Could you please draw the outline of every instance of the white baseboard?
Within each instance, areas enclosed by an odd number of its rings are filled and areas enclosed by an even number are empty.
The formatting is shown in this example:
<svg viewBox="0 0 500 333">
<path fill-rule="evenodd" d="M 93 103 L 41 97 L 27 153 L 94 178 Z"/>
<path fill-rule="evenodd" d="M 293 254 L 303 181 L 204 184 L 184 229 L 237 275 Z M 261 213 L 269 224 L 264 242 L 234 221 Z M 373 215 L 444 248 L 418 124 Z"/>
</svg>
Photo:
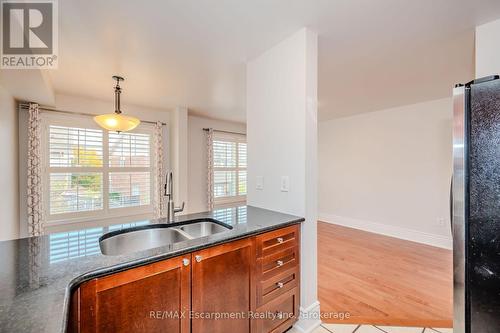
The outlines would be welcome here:
<svg viewBox="0 0 500 333">
<path fill-rule="evenodd" d="M 319 220 L 325 222 L 379 234 L 411 241 L 447 249 L 452 249 L 453 246 L 451 237 L 449 237 L 427 233 L 411 229 L 388 225 L 375 222 L 344 217 L 330 214 L 320 213 L 319 216 Z"/>
<path fill-rule="evenodd" d="M 300 307 L 300 315 L 299 320 L 295 323 L 294 328 L 296 332 L 305 333 L 310 333 L 312 332 L 321 325 L 320 305 L 319 301 L 315 301 L 310 305 L 306 307 Z"/>
</svg>

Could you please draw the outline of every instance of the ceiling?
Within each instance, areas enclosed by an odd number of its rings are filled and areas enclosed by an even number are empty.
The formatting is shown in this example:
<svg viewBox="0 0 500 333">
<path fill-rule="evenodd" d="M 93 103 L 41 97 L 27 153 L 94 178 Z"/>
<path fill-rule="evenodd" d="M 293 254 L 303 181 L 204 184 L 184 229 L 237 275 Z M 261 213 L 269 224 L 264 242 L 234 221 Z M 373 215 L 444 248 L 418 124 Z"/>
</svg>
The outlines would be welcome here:
<svg viewBox="0 0 500 333">
<path fill-rule="evenodd" d="M 471 79 L 473 75 L 474 47 L 473 27 L 500 17 L 500 1 L 496 0 L 376 0 L 149 0 L 145 1 L 101 0 L 59 0 L 59 69 L 48 72 L 55 92 L 112 100 L 112 74 L 125 75 L 123 102 L 171 110 L 176 105 L 187 106 L 191 112 L 209 117 L 245 122 L 245 63 L 302 27 L 307 26 L 319 33 L 319 91 L 320 119 L 326 119 L 448 96 L 454 83 Z"/>
</svg>

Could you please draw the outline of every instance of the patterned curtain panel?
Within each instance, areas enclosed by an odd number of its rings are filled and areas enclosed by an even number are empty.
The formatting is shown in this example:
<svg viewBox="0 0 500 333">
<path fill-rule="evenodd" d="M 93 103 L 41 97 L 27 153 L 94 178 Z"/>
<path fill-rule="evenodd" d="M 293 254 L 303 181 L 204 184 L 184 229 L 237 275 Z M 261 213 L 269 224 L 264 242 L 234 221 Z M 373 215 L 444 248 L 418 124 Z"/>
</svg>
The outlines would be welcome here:
<svg viewBox="0 0 500 333">
<path fill-rule="evenodd" d="M 163 161 L 163 126 L 161 122 L 157 122 L 155 125 L 154 134 L 155 163 L 155 178 L 154 185 L 155 183 L 154 194 L 154 210 L 155 218 L 160 218 L 164 216 L 165 205 L 164 201 L 163 190 L 163 184 L 165 175 Z"/>
<path fill-rule="evenodd" d="M 209 128 L 207 132 L 207 142 L 206 146 L 207 152 L 207 196 L 208 210 L 213 210 L 214 206 L 214 182 L 213 159 L 213 129 Z"/>
<path fill-rule="evenodd" d="M 43 209 L 41 171 L 42 173 L 41 156 L 41 122 L 39 108 L 38 104 L 30 103 L 29 107 L 28 134 L 28 148 L 27 171 L 27 197 L 28 219 L 28 231 L 30 236 L 38 236 L 43 234 Z"/>
<path fill-rule="evenodd" d="M 40 246 L 41 238 L 33 237 L 28 239 L 29 249 L 29 270 L 28 274 L 29 278 L 29 284 L 30 288 L 37 289 L 40 287 L 40 277 L 41 261 Z"/>
</svg>

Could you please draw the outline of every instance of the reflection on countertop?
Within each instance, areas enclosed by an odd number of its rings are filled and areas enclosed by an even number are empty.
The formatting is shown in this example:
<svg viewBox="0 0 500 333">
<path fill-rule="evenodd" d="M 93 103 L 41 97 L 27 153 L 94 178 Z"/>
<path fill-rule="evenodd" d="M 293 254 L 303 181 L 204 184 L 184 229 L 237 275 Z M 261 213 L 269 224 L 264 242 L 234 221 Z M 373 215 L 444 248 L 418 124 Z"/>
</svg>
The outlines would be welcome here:
<svg viewBox="0 0 500 333">
<path fill-rule="evenodd" d="M 175 221 L 180 223 L 194 219 L 213 218 L 234 228 L 224 232 L 126 255 L 107 256 L 100 253 L 99 238 L 106 233 L 126 228 L 165 223 L 164 219 L 147 220 L 131 223 L 111 225 L 57 233 L 36 237 L 0 242 L 0 254 L 2 265 L 0 272 L 0 332 L 59 332 L 64 331 L 66 324 L 68 296 L 72 288 L 89 279 L 133 267 L 172 257 L 222 243 L 275 229 L 303 221 L 298 217 L 249 206 L 242 206 L 201 213 L 178 216 Z"/>
<path fill-rule="evenodd" d="M 109 232 L 135 227 L 164 223 L 163 219 L 157 220 L 147 220 L 130 223 L 120 224 L 113 224 L 108 226 L 96 227 L 80 230 L 54 233 L 49 235 L 49 262 L 54 263 L 74 258 L 98 254 L 102 253 L 99 246 L 99 238 L 103 235 Z M 247 222 L 247 206 L 241 206 L 239 207 L 219 209 L 213 212 L 213 218 L 227 225 L 231 225 L 236 221 L 237 224 L 243 224 Z M 179 221 L 183 220 L 180 217 Z"/>
</svg>

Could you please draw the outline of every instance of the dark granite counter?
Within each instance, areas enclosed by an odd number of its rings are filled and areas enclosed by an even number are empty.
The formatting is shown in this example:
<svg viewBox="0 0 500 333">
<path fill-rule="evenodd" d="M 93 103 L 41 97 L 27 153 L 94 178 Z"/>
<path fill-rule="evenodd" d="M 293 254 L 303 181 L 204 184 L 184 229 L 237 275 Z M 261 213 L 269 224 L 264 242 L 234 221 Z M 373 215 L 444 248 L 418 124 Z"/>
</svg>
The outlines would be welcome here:
<svg viewBox="0 0 500 333">
<path fill-rule="evenodd" d="M 66 327 L 70 291 L 86 280 L 130 268 L 180 255 L 218 244 L 246 237 L 301 222 L 303 218 L 248 206 L 243 206 L 202 213 L 179 216 L 176 222 L 202 218 L 213 218 L 234 228 L 221 233 L 127 255 L 107 256 L 101 254 L 99 246 L 99 237 L 108 232 L 138 226 L 165 223 L 163 219 L 142 221 L 127 224 L 98 227 L 9 241 L 0 242 L 0 332 L 13 332 L 17 333 L 28 332 L 64 332 Z"/>
</svg>

